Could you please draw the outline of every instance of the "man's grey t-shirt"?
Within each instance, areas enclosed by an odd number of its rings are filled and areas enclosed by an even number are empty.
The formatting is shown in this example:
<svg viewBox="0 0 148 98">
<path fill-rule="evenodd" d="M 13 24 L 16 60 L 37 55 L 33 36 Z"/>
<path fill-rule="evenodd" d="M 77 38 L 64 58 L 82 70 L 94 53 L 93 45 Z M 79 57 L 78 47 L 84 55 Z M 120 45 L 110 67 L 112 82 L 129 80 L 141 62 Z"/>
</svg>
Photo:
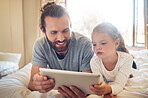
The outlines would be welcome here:
<svg viewBox="0 0 148 98">
<path fill-rule="evenodd" d="M 70 41 L 70 46 L 66 55 L 63 59 L 59 59 L 54 49 L 49 45 L 47 37 L 45 36 L 37 40 L 34 45 L 32 60 L 32 64 L 35 66 L 47 67 L 53 69 L 65 70 L 76 71 L 84 71 L 91 70 L 90 67 L 90 61 L 93 56 L 94 53 L 92 49 L 91 41 L 86 37 L 78 33 L 73 33 L 72 31 Z"/>
</svg>

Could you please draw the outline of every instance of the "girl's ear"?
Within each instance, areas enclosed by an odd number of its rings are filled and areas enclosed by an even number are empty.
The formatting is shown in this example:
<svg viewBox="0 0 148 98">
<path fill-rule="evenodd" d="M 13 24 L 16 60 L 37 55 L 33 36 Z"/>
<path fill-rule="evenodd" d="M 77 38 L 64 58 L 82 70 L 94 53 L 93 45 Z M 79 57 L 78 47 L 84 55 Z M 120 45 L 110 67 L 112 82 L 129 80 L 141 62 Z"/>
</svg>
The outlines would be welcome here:
<svg viewBox="0 0 148 98">
<path fill-rule="evenodd" d="M 45 33 L 42 27 L 40 27 L 41 31 L 45 34 Z"/>
<path fill-rule="evenodd" d="M 120 44 L 120 39 L 118 38 L 115 42 L 115 44 L 116 50 Z"/>
</svg>

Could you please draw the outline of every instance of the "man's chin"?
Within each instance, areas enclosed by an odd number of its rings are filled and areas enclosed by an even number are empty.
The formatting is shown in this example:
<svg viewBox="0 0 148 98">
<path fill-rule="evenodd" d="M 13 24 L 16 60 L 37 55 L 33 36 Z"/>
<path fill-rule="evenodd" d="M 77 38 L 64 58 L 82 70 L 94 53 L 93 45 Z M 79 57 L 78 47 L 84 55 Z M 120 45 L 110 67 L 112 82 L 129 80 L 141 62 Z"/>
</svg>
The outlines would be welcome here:
<svg viewBox="0 0 148 98">
<path fill-rule="evenodd" d="M 56 48 L 55 51 L 58 52 L 64 52 L 68 49 L 66 48 L 67 49 L 63 48 L 61 49 L 60 47 L 60 49 Z"/>
</svg>

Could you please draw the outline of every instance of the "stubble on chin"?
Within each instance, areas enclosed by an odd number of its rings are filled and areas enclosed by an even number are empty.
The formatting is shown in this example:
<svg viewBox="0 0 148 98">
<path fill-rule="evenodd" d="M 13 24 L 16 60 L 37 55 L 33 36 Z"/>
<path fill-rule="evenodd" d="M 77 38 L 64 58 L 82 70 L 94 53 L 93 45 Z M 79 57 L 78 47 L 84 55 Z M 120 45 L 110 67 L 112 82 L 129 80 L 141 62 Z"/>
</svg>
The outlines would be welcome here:
<svg viewBox="0 0 148 98">
<path fill-rule="evenodd" d="M 70 42 L 70 40 L 65 40 L 66 46 L 64 47 L 56 47 L 56 44 L 60 41 L 52 42 L 48 40 L 50 47 L 51 45 L 53 49 L 57 52 L 64 52 L 68 49 Z"/>
</svg>

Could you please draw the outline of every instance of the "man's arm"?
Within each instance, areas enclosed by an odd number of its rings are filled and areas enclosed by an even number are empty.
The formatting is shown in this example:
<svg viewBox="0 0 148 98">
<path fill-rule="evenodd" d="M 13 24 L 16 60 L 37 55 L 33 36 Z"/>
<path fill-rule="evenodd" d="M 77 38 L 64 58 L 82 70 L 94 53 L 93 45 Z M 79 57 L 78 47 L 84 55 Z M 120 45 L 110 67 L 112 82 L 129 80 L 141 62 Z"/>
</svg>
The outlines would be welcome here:
<svg viewBox="0 0 148 98">
<path fill-rule="evenodd" d="M 32 65 L 31 74 L 31 75 L 29 83 L 28 88 L 33 91 L 37 89 L 34 88 L 33 81 L 33 76 L 38 73 L 39 73 L 39 68 L 43 68 L 41 67 Z"/>
<path fill-rule="evenodd" d="M 43 68 L 45 67 L 33 66 L 32 65 L 31 74 L 30 81 L 28 87 L 30 90 L 35 91 L 39 91 L 41 93 L 45 93 L 49 91 L 54 88 L 55 84 L 53 79 L 49 79 L 45 76 L 42 76 L 39 70 L 39 68 Z"/>
</svg>

